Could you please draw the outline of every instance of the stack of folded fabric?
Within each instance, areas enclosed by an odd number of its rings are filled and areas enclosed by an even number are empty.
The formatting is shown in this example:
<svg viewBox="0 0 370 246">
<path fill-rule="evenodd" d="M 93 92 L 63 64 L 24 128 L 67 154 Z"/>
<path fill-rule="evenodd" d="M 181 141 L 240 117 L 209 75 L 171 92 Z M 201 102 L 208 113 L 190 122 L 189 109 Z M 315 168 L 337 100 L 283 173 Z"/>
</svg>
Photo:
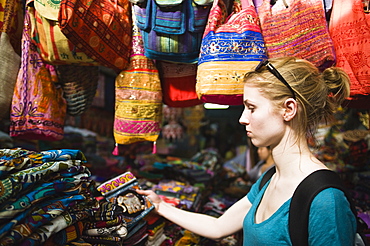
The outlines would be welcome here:
<svg viewBox="0 0 370 246">
<path fill-rule="evenodd" d="M 147 246 L 157 246 L 162 245 L 162 244 L 167 238 L 164 232 L 164 229 L 166 224 L 166 220 L 162 217 L 156 214 L 152 213 L 145 217 L 146 222 L 147 220 L 147 225 L 148 239 L 146 245 Z"/>
<path fill-rule="evenodd" d="M 85 245 L 96 245 L 96 242 L 111 245 L 118 241 L 122 242 L 127 233 L 127 225 L 122 215 L 123 211 L 121 207 L 104 199 L 98 200 L 100 194 L 96 189 L 94 181 L 90 180 L 90 171 L 83 165 L 86 160 L 82 152 L 75 150 L 53 150 L 38 152 L 17 148 L 15 149 L 0 149 L 0 245 L 67 245 L 81 243 Z"/>
</svg>

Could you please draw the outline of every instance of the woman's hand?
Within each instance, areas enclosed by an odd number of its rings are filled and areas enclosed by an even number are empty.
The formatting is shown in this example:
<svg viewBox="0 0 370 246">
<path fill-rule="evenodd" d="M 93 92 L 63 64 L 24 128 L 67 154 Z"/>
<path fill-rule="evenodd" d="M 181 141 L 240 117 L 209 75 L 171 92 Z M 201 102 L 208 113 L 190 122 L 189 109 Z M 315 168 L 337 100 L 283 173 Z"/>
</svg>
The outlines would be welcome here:
<svg viewBox="0 0 370 246">
<path fill-rule="evenodd" d="M 158 213 L 160 203 L 164 201 L 153 191 L 151 190 L 136 190 L 137 193 L 141 195 L 144 195 L 148 197 L 155 207 L 155 209 Z"/>
</svg>

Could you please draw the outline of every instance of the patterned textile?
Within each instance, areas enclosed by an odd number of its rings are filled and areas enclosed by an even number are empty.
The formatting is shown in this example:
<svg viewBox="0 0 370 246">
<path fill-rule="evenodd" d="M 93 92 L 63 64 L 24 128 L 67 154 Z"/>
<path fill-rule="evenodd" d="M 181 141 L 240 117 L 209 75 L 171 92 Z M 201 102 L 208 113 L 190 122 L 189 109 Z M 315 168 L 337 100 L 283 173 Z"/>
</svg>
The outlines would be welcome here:
<svg viewBox="0 0 370 246">
<path fill-rule="evenodd" d="M 53 141 L 63 139 L 64 130 L 63 130 L 66 112 L 66 103 L 62 95 L 62 90 L 56 86 L 57 76 L 54 67 L 43 62 L 35 47 L 31 42 L 30 33 L 31 26 L 28 11 L 26 11 L 22 41 L 22 50 L 21 65 L 15 86 L 10 117 L 10 136 L 29 139 L 39 139 Z"/>
<path fill-rule="evenodd" d="M 76 173 L 70 172 L 74 170 L 68 170 L 68 168 L 75 169 L 72 165 L 78 165 L 79 161 L 65 161 L 61 162 L 47 162 L 37 167 L 31 168 L 17 172 L 17 173 L 9 175 L 9 177 L 0 181 L 0 203 L 1 203 L 27 189 L 31 189 L 33 187 L 38 183 L 39 184 L 48 179 L 54 178 L 58 175 L 61 175 L 63 171 L 67 171 L 65 173 L 66 176 L 71 176 Z"/>
<path fill-rule="evenodd" d="M 258 13 L 261 23 L 261 27 L 269 58 L 287 56 L 293 56 L 305 59 L 311 62 L 321 69 L 332 66 L 335 62 L 335 54 L 333 42 L 330 36 L 326 20 L 324 8 L 322 0 L 286 0 L 284 1 L 277 1 L 274 5 L 270 6 L 270 1 L 263 1 L 262 5 L 258 7 Z"/>
<path fill-rule="evenodd" d="M 74 241 L 80 238 L 82 234 L 83 228 L 84 230 L 84 225 L 82 221 L 79 221 L 69 226 L 63 230 L 60 231 L 56 233 L 50 237 L 45 241 L 44 246 L 66 245 L 70 242 Z M 90 246 L 90 244 L 87 245 Z"/>
<path fill-rule="evenodd" d="M 38 51 L 43 60 L 47 63 L 55 65 L 61 65 L 70 64 L 91 66 L 99 64 L 89 57 L 74 45 L 68 39 L 61 31 L 58 24 L 58 19 L 59 5 L 60 1 L 56 2 L 43 0 L 33 1 L 35 0 L 28 0 L 27 6 L 30 16 L 32 28 L 31 34 L 32 40 L 38 48 Z"/>
<path fill-rule="evenodd" d="M 160 128 L 162 109 L 162 94 L 158 71 L 153 61 L 147 58 L 143 55 L 144 51 L 141 35 L 136 25 L 133 25 L 133 36 L 132 43 L 133 51 L 128 68 L 120 73 L 116 79 L 116 105 L 114 121 L 114 137 L 117 144 L 129 144 L 142 141 L 156 141 L 160 133 Z"/>
<path fill-rule="evenodd" d="M 0 244 L 8 244 L 12 241 L 12 244 L 18 243 L 22 240 L 32 240 L 31 232 L 37 233 L 36 230 L 41 227 L 47 224 L 49 228 L 48 230 L 39 230 L 41 234 L 45 231 L 49 233 L 53 231 L 49 227 L 56 226 L 61 227 L 63 223 L 48 223 L 51 221 L 57 216 L 62 214 L 66 210 L 78 202 L 84 201 L 87 197 L 80 195 L 73 196 L 48 200 L 26 211 L 18 216 L 14 217 L 11 221 L 1 228 L 0 233 L 1 237 Z M 3 235 L 5 231 L 7 234 Z"/>
<path fill-rule="evenodd" d="M 84 235 L 93 241 L 100 241 L 101 237 L 109 232 L 106 242 L 121 242 L 127 236 L 127 226 L 122 207 L 105 199 L 99 201 L 95 198 L 102 195 L 96 189 L 94 181 L 89 179 L 91 172 L 83 165 L 86 161 L 85 157 L 81 151 L 65 149 L 36 152 L 20 149 L 0 149 L 0 245 L 17 245 L 21 246 L 42 245 L 92 245 L 84 240 Z"/>
<path fill-rule="evenodd" d="M 75 187 L 83 181 L 73 178 L 64 178 L 52 182 L 42 183 L 38 186 L 33 189 L 28 193 L 16 199 L 14 202 L 13 199 L 7 201 L 1 204 L 0 218 L 0 223 L 9 219 L 12 219 L 16 215 L 24 211 L 37 203 L 39 203 L 48 198 L 57 196 L 66 195 L 72 195 L 77 194 L 81 191 Z M 13 208 L 10 211 L 9 208 Z"/>
<path fill-rule="evenodd" d="M 137 16 L 137 26 L 141 29 L 143 37 L 145 49 L 145 56 L 151 59 L 185 63 L 196 63 L 198 59 L 200 46 L 204 30 L 212 1 L 213 0 L 153 0 L 141 1 L 129 0 L 134 3 L 133 7 L 134 11 Z"/>
<path fill-rule="evenodd" d="M 266 51 L 260 28 L 257 14 L 253 2 L 248 0 L 242 1 L 242 9 L 236 0 L 233 13 L 228 16 L 226 6 L 223 0 L 215 0 L 210 13 L 208 23 L 203 37 L 198 65 L 196 89 L 199 98 L 204 102 L 234 105 L 241 105 L 244 86 L 243 81 L 244 74 L 249 70 L 254 69 L 262 59 L 267 58 Z"/>
<path fill-rule="evenodd" d="M 73 206 L 68 207 L 64 212 L 55 218 L 55 214 L 53 217 L 55 219 L 52 219 L 42 225 L 21 243 L 20 246 L 38 245 L 44 242 L 54 234 L 58 232 L 67 228 L 71 225 L 77 223 L 77 221 L 85 220 L 89 218 L 92 213 L 91 209 L 92 205 L 88 198 L 86 196 L 86 200 L 81 203 L 77 203 Z"/>
<path fill-rule="evenodd" d="M 107 0 L 98 0 L 94 1 L 84 0 L 62 0 L 60 4 L 60 9 L 58 18 L 60 29 L 71 42 L 94 60 L 105 66 L 112 68 L 118 73 L 125 69 L 128 65 L 131 48 L 132 21 L 131 16 L 131 6 L 128 0 L 113 1 Z"/>
<path fill-rule="evenodd" d="M 334 0 L 329 27 L 329 30 L 334 43 L 337 57 L 337 62 L 336 66 L 343 68 L 347 72 L 350 77 L 351 83 L 351 97 L 362 96 L 370 96 L 370 62 L 368 52 L 370 49 L 370 15 L 364 13 L 363 1 L 359 0 Z M 361 108 L 366 105 L 361 104 Z"/>
<path fill-rule="evenodd" d="M 127 224 L 128 229 L 133 227 L 145 216 L 152 210 L 154 209 L 154 205 L 146 197 L 141 195 L 136 192 L 136 190 L 141 189 L 137 180 L 135 176 L 130 175 L 130 179 L 128 182 L 124 182 L 120 185 L 116 185 L 112 186 L 111 184 L 117 183 L 116 180 L 119 180 L 119 177 L 125 177 L 126 173 L 125 173 L 98 186 L 97 190 L 101 191 L 103 196 L 110 202 L 122 208 L 122 214 L 124 219 Z M 106 192 L 109 185 L 112 188 L 107 192 Z"/>
</svg>

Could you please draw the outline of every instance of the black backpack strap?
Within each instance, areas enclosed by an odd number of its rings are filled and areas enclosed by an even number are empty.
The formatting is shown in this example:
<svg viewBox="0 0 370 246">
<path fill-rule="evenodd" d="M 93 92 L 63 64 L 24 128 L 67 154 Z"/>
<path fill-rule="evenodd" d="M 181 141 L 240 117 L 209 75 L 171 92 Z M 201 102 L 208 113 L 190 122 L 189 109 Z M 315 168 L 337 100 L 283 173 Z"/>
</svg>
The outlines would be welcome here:
<svg viewBox="0 0 370 246">
<path fill-rule="evenodd" d="M 297 245 L 302 246 L 308 245 L 308 228 L 309 212 L 311 203 L 316 195 L 321 191 L 325 189 L 330 187 L 335 188 L 342 190 L 345 194 L 351 205 L 352 210 L 357 217 L 356 211 L 353 205 L 351 197 L 345 187 L 344 187 L 340 178 L 335 172 L 328 170 L 319 170 L 314 172 L 308 176 L 299 184 L 292 197 L 290 206 L 289 215 L 289 231 L 291 240 L 293 245 Z"/>
<path fill-rule="evenodd" d="M 276 171 L 276 167 L 275 166 L 271 168 L 265 172 L 262 178 L 261 182 L 259 186 L 260 191 L 266 183 L 270 180 L 272 176 Z"/>
</svg>

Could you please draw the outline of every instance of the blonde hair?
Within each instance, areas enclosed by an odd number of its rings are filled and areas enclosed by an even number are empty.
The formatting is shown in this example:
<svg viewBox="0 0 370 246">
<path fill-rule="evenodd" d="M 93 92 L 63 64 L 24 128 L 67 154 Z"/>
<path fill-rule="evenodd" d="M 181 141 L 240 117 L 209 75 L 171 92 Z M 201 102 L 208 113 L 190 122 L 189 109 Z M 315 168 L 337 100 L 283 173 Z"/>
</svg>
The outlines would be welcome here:
<svg viewBox="0 0 370 246">
<path fill-rule="evenodd" d="M 298 112 L 296 118 L 293 120 L 292 125 L 296 131 L 298 137 L 302 137 L 308 134 L 312 136 L 319 123 L 325 121 L 326 123 L 332 120 L 333 113 L 342 102 L 349 96 L 350 90 L 350 81 L 348 75 L 341 69 L 337 67 L 330 67 L 321 72 L 311 63 L 305 60 L 292 57 L 283 57 L 279 58 L 269 59 L 269 61 L 289 84 L 293 88 L 298 106 Z M 248 72 L 245 76 L 245 83 L 252 86 L 259 88 L 262 94 L 273 102 L 278 107 L 283 107 L 286 99 L 293 96 L 291 91 L 266 68 L 263 66 L 257 71 Z"/>
</svg>

